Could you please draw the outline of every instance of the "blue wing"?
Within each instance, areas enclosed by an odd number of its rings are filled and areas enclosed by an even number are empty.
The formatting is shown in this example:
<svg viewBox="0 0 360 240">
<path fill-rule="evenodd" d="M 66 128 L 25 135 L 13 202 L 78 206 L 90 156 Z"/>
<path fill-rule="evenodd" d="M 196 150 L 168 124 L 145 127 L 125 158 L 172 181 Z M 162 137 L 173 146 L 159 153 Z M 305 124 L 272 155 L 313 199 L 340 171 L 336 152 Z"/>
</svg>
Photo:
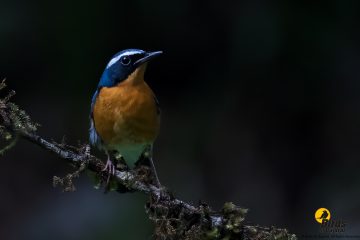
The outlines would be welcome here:
<svg viewBox="0 0 360 240">
<path fill-rule="evenodd" d="M 90 117 L 90 124 L 89 135 L 89 139 L 91 144 L 100 148 L 101 148 L 102 144 L 102 141 L 95 128 L 95 126 L 93 116 L 93 110 L 96 99 L 99 93 L 100 89 L 98 88 L 94 94 L 92 98 L 91 104 Z"/>
</svg>

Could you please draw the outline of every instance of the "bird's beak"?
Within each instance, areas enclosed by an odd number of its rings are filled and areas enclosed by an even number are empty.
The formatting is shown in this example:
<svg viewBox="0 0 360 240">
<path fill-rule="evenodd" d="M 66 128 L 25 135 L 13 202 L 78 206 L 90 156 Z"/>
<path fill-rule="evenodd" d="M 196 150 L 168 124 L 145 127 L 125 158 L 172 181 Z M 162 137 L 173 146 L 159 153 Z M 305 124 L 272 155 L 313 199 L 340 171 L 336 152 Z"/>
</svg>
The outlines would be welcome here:
<svg viewBox="0 0 360 240">
<path fill-rule="evenodd" d="M 159 55 L 160 55 L 164 52 L 160 51 L 157 51 L 153 52 L 146 52 L 143 58 L 142 58 L 138 60 L 134 63 L 134 66 L 137 67 L 141 65 L 146 62 L 147 62 L 152 59 Z"/>
</svg>

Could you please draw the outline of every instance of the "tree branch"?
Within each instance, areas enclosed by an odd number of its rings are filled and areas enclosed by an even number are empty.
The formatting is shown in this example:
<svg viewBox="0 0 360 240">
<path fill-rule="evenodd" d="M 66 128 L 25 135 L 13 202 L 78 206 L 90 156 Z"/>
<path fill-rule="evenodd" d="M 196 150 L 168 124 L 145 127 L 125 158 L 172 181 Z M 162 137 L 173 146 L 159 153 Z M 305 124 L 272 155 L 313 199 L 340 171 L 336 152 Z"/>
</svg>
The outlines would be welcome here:
<svg viewBox="0 0 360 240">
<path fill-rule="evenodd" d="M 149 217 L 155 224 L 155 231 L 154 235 L 156 239 L 185 239 L 189 240 L 200 239 L 242 239 L 246 240 L 265 239 L 288 239 L 295 240 L 296 236 L 288 233 L 286 229 L 280 229 L 273 227 L 248 226 L 244 221 L 247 210 L 238 207 L 231 203 L 225 203 L 223 209 L 217 212 L 212 210 L 209 206 L 203 203 L 198 206 L 194 206 L 176 198 L 163 187 L 160 188 L 153 185 L 146 168 L 141 166 L 135 170 L 117 168 L 115 176 L 113 176 L 110 184 L 112 188 L 120 192 L 124 192 L 124 188 L 128 191 L 134 191 L 141 192 L 149 196 L 149 200 L 146 206 L 146 210 Z M 91 171 L 98 177 L 100 184 L 106 182 L 107 177 L 107 173 L 103 172 L 104 164 L 101 160 L 90 154 L 90 149 L 89 145 L 77 147 L 67 145 L 63 143 L 49 142 L 35 133 L 39 124 L 34 123 L 26 113 L 9 100 L 16 93 L 11 91 L 8 95 L 0 100 L 0 136 L 8 143 L 0 152 L 2 153 L 8 150 L 15 145 L 17 137 L 21 137 L 55 154 L 77 168 L 77 171 L 68 175 L 64 178 L 54 177 L 54 185 L 62 185 L 65 191 L 74 191 L 75 187 L 72 180 L 83 171 L 87 169 Z M 0 85 L 0 91 L 6 87 L 4 80 Z"/>
</svg>

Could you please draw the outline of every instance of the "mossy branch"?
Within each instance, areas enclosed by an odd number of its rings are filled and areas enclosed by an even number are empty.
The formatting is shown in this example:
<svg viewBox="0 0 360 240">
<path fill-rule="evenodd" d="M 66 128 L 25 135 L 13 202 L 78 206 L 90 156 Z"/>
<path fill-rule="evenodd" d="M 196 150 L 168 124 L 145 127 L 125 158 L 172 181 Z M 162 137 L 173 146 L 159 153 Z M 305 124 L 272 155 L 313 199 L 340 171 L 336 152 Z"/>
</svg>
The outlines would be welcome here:
<svg viewBox="0 0 360 240">
<path fill-rule="evenodd" d="M 225 240 L 238 239 L 250 240 L 269 239 L 296 239 L 296 236 L 288 233 L 286 229 L 280 229 L 273 227 L 264 227 L 247 225 L 245 222 L 246 209 L 240 208 L 231 203 L 225 203 L 221 211 L 214 211 L 207 205 L 203 203 L 198 206 L 194 206 L 176 198 L 168 191 L 163 187 L 159 188 L 152 184 L 151 174 L 146 166 L 141 166 L 134 170 L 119 167 L 111 181 L 108 190 L 116 190 L 122 193 L 128 191 L 134 191 L 141 192 L 149 196 L 149 200 L 146 205 L 146 210 L 149 217 L 153 222 L 155 226 L 154 239 L 184 239 L 188 240 L 203 239 L 221 239 Z M 6 144 L 0 151 L 1 154 L 15 146 L 16 140 L 20 137 L 29 141 L 49 151 L 54 153 L 59 157 L 65 160 L 76 168 L 75 172 L 67 175 L 64 178 L 54 177 L 54 185 L 61 185 L 65 191 L 75 191 L 73 179 L 79 176 L 84 170 L 90 170 L 99 180 L 100 184 L 106 182 L 107 174 L 102 171 L 104 164 L 100 159 L 90 154 L 90 148 L 87 144 L 78 147 L 70 146 L 64 143 L 57 143 L 48 141 L 36 134 L 38 124 L 32 121 L 28 115 L 10 100 L 15 93 L 14 91 L 10 91 L 6 96 L 0 99 L 0 136 Z M 6 87 L 4 80 L 0 84 L 0 91 Z"/>
</svg>

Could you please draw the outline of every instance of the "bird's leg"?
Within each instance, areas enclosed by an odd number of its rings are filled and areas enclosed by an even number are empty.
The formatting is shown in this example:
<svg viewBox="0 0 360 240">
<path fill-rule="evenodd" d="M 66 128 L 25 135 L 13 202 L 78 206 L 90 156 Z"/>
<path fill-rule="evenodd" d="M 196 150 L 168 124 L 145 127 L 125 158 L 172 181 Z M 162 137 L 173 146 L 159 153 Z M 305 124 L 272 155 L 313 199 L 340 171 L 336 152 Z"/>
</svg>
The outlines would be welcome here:
<svg viewBox="0 0 360 240">
<path fill-rule="evenodd" d="M 102 171 L 106 171 L 108 173 L 107 184 L 108 186 L 109 182 L 111 176 L 115 175 L 116 171 L 115 165 L 113 163 L 111 159 L 111 157 L 108 151 L 105 152 L 107 156 L 107 161 L 104 168 L 103 167 Z"/>
<path fill-rule="evenodd" d="M 155 175 L 156 184 L 158 188 L 161 188 L 161 184 L 158 177 L 154 162 L 153 163 L 152 152 L 152 146 L 149 146 L 148 150 L 146 152 L 145 150 L 145 155 L 149 160 L 154 177 Z"/>
<path fill-rule="evenodd" d="M 161 185 L 161 184 L 159 180 L 155 166 L 153 161 L 152 156 L 149 158 L 152 170 L 155 177 L 156 183 L 158 188 L 159 187 L 160 189 Z"/>
</svg>

